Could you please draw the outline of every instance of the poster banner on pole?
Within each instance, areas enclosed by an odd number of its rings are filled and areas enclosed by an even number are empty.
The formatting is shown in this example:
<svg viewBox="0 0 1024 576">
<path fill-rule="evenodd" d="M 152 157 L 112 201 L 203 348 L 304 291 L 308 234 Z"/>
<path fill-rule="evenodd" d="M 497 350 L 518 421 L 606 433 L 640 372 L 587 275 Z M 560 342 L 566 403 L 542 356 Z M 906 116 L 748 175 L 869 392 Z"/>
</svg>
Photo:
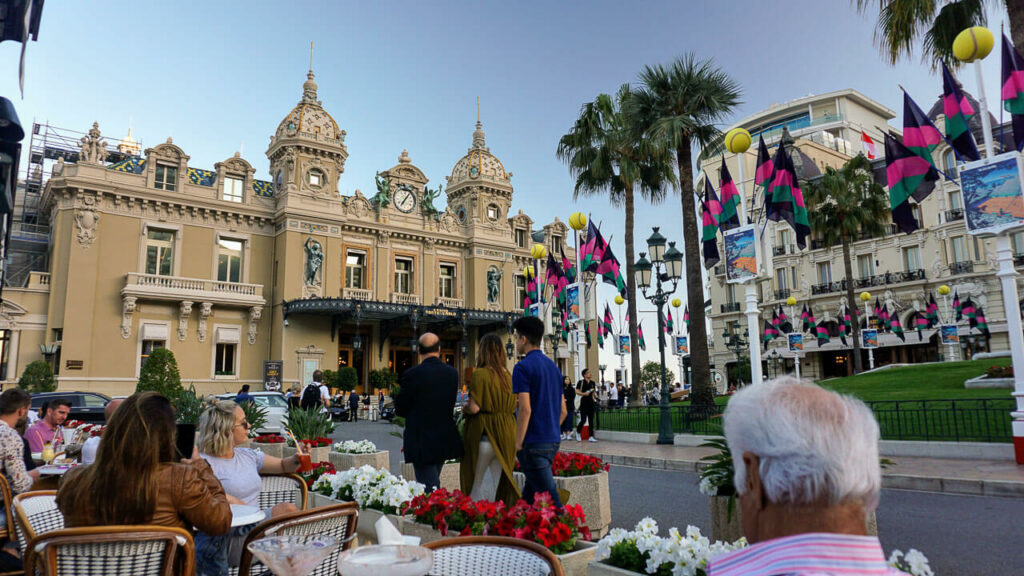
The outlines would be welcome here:
<svg viewBox="0 0 1024 576">
<path fill-rule="evenodd" d="M 580 287 L 579 283 L 575 283 L 566 287 L 567 322 L 574 323 L 580 319 Z"/>
<path fill-rule="evenodd" d="M 861 331 L 863 342 L 863 348 L 868 349 L 878 348 L 878 331 L 875 329 L 865 329 Z"/>
<path fill-rule="evenodd" d="M 989 236 L 1024 226 L 1024 182 L 1021 156 L 1016 150 L 977 161 L 965 163 L 960 172 L 964 215 L 968 232 L 973 235 Z"/>
<path fill-rule="evenodd" d="M 688 348 L 688 341 L 686 336 L 675 336 L 675 355 L 679 356 L 683 356 L 689 353 Z"/>
<path fill-rule="evenodd" d="M 727 283 L 744 283 L 757 277 L 759 258 L 756 225 L 746 225 L 723 233 L 725 248 L 725 268 Z"/>
<path fill-rule="evenodd" d="M 628 355 L 631 353 L 630 346 L 630 338 L 628 334 L 626 335 L 617 335 L 617 355 Z"/>
<path fill-rule="evenodd" d="M 530 305 L 527 310 L 526 316 L 539 317 L 540 315 L 540 303 L 536 303 Z"/>
<path fill-rule="evenodd" d="M 283 365 L 282 361 L 277 360 L 275 361 L 264 361 L 264 390 L 269 391 L 279 391 L 281 388 L 281 382 Z"/>
<path fill-rule="evenodd" d="M 788 333 L 788 339 L 789 351 L 793 352 L 800 351 L 804 350 L 803 338 L 803 334 L 797 333 Z"/>
<path fill-rule="evenodd" d="M 941 341 L 942 345 L 955 345 L 959 343 L 958 328 L 956 325 L 943 325 L 940 327 Z"/>
</svg>

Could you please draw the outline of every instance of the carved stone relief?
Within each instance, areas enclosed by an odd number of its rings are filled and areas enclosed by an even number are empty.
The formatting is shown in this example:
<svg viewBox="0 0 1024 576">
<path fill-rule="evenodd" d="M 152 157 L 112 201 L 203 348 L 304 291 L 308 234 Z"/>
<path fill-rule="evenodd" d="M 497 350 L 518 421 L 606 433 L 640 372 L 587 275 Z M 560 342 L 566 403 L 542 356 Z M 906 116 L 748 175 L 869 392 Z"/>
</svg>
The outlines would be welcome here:
<svg viewBox="0 0 1024 576">
<path fill-rule="evenodd" d="M 132 296 L 123 296 L 123 306 L 121 328 L 121 332 L 122 338 L 127 339 L 131 336 L 131 331 L 132 315 L 136 307 L 136 297 Z"/>
<path fill-rule="evenodd" d="M 207 331 L 207 322 L 212 310 L 212 303 L 208 302 L 202 302 L 200 306 L 200 311 L 197 332 L 197 338 L 200 343 L 204 343 L 206 341 Z"/>
<path fill-rule="evenodd" d="M 181 301 L 179 312 L 177 334 L 179 341 L 185 341 L 187 336 L 188 320 L 192 310 L 193 301 Z"/>
<path fill-rule="evenodd" d="M 310 236 L 304 244 L 306 260 L 304 274 L 304 286 L 303 290 L 304 298 L 315 297 L 320 297 L 320 289 L 322 282 L 321 273 L 321 269 L 324 257 L 323 249 L 321 244 Z"/>
<path fill-rule="evenodd" d="M 76 236 L 78 242 L 82 247 L 86 251 L 95 240 L 100 213 L 93 209 L 80 209 L 75 211 L 75 224 L 77 229 Z"/>
<path fill-rule="evenodd" d="M 263 306 L 255 306 L 250 308 L 249 314 L 248 331 L 248 341 L 250 345 L 256 344 L 258 322 L 261 318 Z"/>
</svg>

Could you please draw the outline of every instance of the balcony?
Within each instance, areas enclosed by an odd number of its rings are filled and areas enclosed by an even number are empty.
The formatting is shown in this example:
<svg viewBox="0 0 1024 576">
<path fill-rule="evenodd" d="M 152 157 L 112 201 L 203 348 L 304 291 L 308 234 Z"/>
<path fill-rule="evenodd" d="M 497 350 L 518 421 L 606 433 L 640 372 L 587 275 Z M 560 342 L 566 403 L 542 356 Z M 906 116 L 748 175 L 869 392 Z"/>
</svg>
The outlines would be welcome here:
<svg viewBox="0 0 1024 576">
<path fill-rule="evenodd" d="M 823 240 L 819 239 L 811 239 L 810 246 L 811 250 L 821 249 L 825 248 L 825 244 Z"/>
<path fill-rule="evenodd" d="M 950 265 L 951 274 L 955 275 L 960 274 L 970 273 L 974 271 L 974 262 L 970 261 L 965 261 L 961 262 L 955 262 Z"/>
<path fill-rule="evenodd" d="M 783 246 L 774 246 L 773 249 L 773 256 L 778 256 L 785 255 L 786 253 L 786 248 L 783 244 Z"/>
<path fill-rule="evenodd" d="M 774 300 L 784 300 L 789 298 L 791 294 L 791 289 L 782 289 L 774 291 Z"/>
<path fill-rule="evenodd" d="M 955 209 L 953 210 L 949 210 L 944 213 L 944 222 L 951 222 L 964 219 L 964 213 L 962 209 Z"/>
<path fill-rule="evenodd" d="M 741 304 L 738 302 L 734 302 L 730 303 L 720 304 L 720 309 L 721 313 L 733 313 L 741 311 Z"/>
<path fill-rule="evenodd" d="M 436 299 L 435 305 L 443 306 L 450 308 L 463 308 L 463 300 L 460 298 L 455 298 L 439 296 Z"/>
<path fill-rule="evenodd" d="M 357 288 L 351 288 L 345 287 L 342 292 L 342 297 L 346 299 L 360 300 L 364 301 L 373 300 L 373 294 L 372 290 Z"/>
<path fill-rule="evenodd" d="M 1017 266 L 1024 266 L 1024 254 L 1015 254 L 1013 257 L 1014 265 Z"/>
<path fill-rule="evenodd" d="M 129 272 L 126 276 L 125 284 L 121 291 L 122 297 L 133 297 L 145 300 L 153 300 L 181 302 L 185 301 L 209 303 L 214 305 L 248 307 L 265 305 L 263 294 L 263 285 L 226 282 L 207 279 L 190 278 Z"/>
<path fill-rule="evenodd" d="M 416 294 L 412 294 L 392 292 L 390 296 L 390 302 L 392 303 L 410 305 L 420 305 L 420 296 Z"/>
<path fill-rule="evenodd" d="M 854 280 L 854 287 L 857 289 L 925 280 L 927 276 L 923 269 L 918 269 L 899 272 L 889 272 L 864 278 L 859 278 Z M 845 280 L 835 282 L 818 284 L 811 287 L 811 291 L 812 295 L 816 295 L 845 292 L 847 287 Z"/>
</svg>

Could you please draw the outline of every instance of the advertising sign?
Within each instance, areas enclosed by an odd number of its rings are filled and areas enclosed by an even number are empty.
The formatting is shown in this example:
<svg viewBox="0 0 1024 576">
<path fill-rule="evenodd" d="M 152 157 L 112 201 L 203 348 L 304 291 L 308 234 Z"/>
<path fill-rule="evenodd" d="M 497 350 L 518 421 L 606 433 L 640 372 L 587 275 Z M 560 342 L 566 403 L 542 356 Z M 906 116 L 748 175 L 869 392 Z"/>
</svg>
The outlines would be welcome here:
<svg viewBox="0 0 1024 576">
<path fill-rule="evenodd" d="M 675 355 L 683 356 L 689 353 L 688 348 L 688 342 L 686 336 L 675 336 Z"/>
<path fill-rule="evenodd" d="M 804 349 L 803 340 L 803 334 L 797 333 L 789 333 L 788 338 L 789 350 L 792 352 L 801 351 Z"/>
<path fill-rule="evenodd" d="M 746 225 L 723 233 L 725 249 L 725 267 L 727 283 L 742 283 L 757 277 L 758 263 L 758 246 L 757 237 L 754 225 Z"/>
<path fill-rule="evenodd" d="M 626 335 L 618 335 L 617 340 L 617 355 L 627 355 L 631 353 L 630 344 L 630 338 L 628 334 Z"/>
<path fill-rule="evenodd" d="M 956 325 L 943 325 L 940 327 L 941 341 L 943 345 L 955 344 L 959 344 L 958 329 Z"/>
<path fill-rule="evenodd" d="M 963 195 L 963 208 L 968 233 L 975 235 L 993 235 L 1005 230 L 1021 227 L 1024 223 L 1024 181 L 1021 176 L 1022 170 L 1021 156 L 1016 150 L 977 161 L 965 163 L 960 172 Z"/>
<path fill-rule="evenodd" d="M 863 347 L 867 349 L 868 348 L 878 348 L 878 331 L 875 329 L 866 329 L 861 331 L 863 342 Z"/>
<path fill-rule="evenodd" d="M 264 386 L 264 390 L 269 391 L 280 391 L 281 387 L 281 383 L 283 363 L 282 361 L 264 361 L 264 374 L 263 378 Z"/>
<path fill-rule="evenodd" d="M 580 318 L 580 288 L 578 283 L 575 283 L 566 287 L 567 322 L 572 323 L 577 322 Z"/>
</svg>

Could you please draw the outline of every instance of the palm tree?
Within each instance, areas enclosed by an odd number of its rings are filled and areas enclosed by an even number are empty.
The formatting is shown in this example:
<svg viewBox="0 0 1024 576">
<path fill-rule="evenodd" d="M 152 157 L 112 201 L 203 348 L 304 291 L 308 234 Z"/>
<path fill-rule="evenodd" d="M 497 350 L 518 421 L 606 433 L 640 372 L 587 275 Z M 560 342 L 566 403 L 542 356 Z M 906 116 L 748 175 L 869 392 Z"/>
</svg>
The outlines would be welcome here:
<svg viewBox="0 0 1024 576">
<path fill-rule="evenodd" d="M 862 153 L 848 161 L 840 168 L 827 167 L 821 178 L 807 184 L 806 199 L 811 227 L 827 248 L 838 244 L 842 246 L 847 305 L 852 314 L 859 309 L 855 298 L 850 249 L 850 243 L 856 240 L 863 234 L 878 236 L 885 233 L 885 224 L 890 221 L 889 199 L 885 189 L 874 179 L 870 162 Z M 854 370 L 857 374 L 862 371 L 860 328 L 859 321 L 853 321 Z"/>
<path fill-rule="evenodd" d="M 634 123 L 643 131 L 639 138 L 659 139 L 674 152 L 682 205 L 683 240 L 686 248 L 685 268 L 688 306 L 690 314 L 690 341 L 692 400 L 693 405 L 713 405 L 708 344 L 705 319 L 704 292 L 700 257 L 692 162 L 694 144 L 702 148 L 713 142 L 720 133 L 715 125 L 729 115 L 739 102 L 740 90 L 736 83 L 710 60 L 697 61 L 693 54 L 688 54 L 666 66 L 648 66 L 638 75 L 642 84 L 631 101 L 631 112 L 637 119 Z"/>
<path fill-rule="evenodd" d="M 573 197 L 607 195 L 613 206 L 625 206 L 625 252 L 629 332 L 635 343 L 637 338 L 637 295 L 634 271 L 634 218 L 636 193 L 654 204 L 664 200 L 666 187 L 675 182 L 670 160 L 672 155 L 656 141 L 633 138 L 635 130 L 623 110 L 632 96 L 629 85 L 623 85 L 614 97 L 604 93 L 582 107 L 579 117 L 569 132 L 560 138 L 557 149 L 557 157 L 566 162 L 575 181 Z M 639 401 L 640 379 L 641 372 L 638 346 L 632 345 L 631 350 L 632 396 L 634 401 Z"/>
<path fill-rule="evenodd" d="M 910 56 L 914 45 L 920 38 L 923 42 L 922 61 L 931 63 L 934 69 L 941 60 L 953 68 L 960 64 L 952 55 L 952 44 L 957 34 L 969 27 L 987 24 L 986 11 L 995 3 L 991 0 L 855 0 L 858 12 L 864 13 L 877 4 L 879 12 L 875 38 L 885 58 L 894 66 L 903 56 Z M 1011 38 L 1015 46 L 1024 46 L 1024 0 L 1002 0 L 1008 15 Z"/>
</svg>

